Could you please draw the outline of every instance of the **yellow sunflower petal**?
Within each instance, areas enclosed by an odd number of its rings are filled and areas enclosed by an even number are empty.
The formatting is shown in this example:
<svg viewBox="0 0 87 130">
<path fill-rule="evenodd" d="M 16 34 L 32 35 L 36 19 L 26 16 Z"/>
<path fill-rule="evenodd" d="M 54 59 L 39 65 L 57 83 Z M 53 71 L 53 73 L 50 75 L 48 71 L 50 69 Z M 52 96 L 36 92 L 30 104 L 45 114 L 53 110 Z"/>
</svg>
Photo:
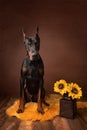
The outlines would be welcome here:
<svg viewBox="0 0 87 130">
<path fill-rule="evenodd" d="M 78 84 L 74 83 L 70 83 L 72 84 L 69 84 L 68 89 L 68 96 L 72 98 L 73 99 L 79 99 L 82 95 L 82 91 Z"/>
<path fill-rule="evenodd" d="M 61 79 L 61 80 L 55 82 L 57 83 L 54 83 L 54 91 L 60 93 L 62 95 L 67 92 L 67 84 L 65 80 Z"/>
</svg>

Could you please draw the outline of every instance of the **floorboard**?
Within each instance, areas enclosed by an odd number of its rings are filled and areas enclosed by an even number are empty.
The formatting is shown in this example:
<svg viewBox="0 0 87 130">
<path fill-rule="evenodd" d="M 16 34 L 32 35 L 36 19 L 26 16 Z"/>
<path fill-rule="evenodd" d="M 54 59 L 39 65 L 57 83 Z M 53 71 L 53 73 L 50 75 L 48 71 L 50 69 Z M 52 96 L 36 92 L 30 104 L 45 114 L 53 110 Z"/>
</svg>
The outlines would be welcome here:
<svg viewBox="0 0 87 130">
<path fill-rule="evenodd" d="M 17 98 L 5 97 L 4 96 L 2 97 L 1 95 L 0 100 L 0 130 L 87 130 L 87 109 L 79 109 L 78 112 L 77 117 L 74 119 L 68 119 L 58 116 L 57 116 L 52 120 L 40 122 L 41 121 L 23 121 L 15 117 L 11 117 L 7 116 L 5 112 L 7 108 L 13 104 L 16 99 Z"/>
</svg>

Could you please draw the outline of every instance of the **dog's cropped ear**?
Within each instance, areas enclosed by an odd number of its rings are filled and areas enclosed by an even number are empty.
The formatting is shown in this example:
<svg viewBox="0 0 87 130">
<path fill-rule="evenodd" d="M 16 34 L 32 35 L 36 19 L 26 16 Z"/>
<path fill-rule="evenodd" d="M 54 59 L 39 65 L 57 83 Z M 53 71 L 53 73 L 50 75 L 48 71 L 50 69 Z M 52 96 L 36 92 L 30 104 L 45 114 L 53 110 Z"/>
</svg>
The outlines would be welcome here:
<svg viewBox="0 0 87 130">
<path fill-rule="evenodd" d="M 25 41 L 26 35 L 23 29 L 22 30 L 23 41 L 24 39 Z"/>
<path fill-rule="evenodd" d="M 35 40 L 36 38 L 36 43 L 37 49 L 39 52 L 40 46 L 40 42 L 39 31 L 39 27 L 37 25 L 36 35 Z"/>
<path fill-rule="evenodd" d="M 37 42 L 41 43 L 40 42 L 39 31 L 39 27 L 37 26 L 36 34 L 36 38 Z"/>
<path fill-rule="evenodd" d="M 39 37 L 39 27 L 37 25 L 36 33 L 36 37 Z"/>
<path fill-rule="evenodd" d="M 37 25 L 37 34 L 39 34 L 39 27 Z"/>
</svg>

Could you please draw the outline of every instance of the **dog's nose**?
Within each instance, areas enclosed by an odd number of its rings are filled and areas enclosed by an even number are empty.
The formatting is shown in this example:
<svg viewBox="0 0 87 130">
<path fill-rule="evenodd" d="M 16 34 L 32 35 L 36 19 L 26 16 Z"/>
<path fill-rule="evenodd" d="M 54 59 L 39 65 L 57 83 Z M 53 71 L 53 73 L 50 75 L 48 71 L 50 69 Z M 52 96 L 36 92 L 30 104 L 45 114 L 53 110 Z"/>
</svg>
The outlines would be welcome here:
<svg viewBox="0 0 87 130">
<path fill-rule="evenodd" d="M 39 57 L 36 55 L 34 55 L 32 56 L 33 60 L 35 60 Z"/>
</svg>

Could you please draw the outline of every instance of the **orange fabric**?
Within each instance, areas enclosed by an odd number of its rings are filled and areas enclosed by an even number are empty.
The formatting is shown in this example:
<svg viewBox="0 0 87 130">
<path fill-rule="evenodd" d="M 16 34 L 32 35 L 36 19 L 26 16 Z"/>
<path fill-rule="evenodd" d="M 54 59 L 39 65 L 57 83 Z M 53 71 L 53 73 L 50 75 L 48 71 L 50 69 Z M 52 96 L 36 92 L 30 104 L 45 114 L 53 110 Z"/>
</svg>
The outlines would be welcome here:
<svg viewBox="0 0 87 130">
<path fill-rule="evenodd" d="M 25 104 L 25 107 L 24 112 L 19 114 L 16 112 L 19 106 L 19 100 L 16 100 L 13 105 L 6 110 L 6 113 L 10 116 L 16 116 L 16 117 L 21 119 L 22 120 L 33 120 L 31 121 L 39 120 L 43 121 L 44 120 L 49 120 L 56 116 L 57 115 L 59 115 L 60 108 L 59 105 L 59 101 L 61 97 L 57 94 L 50 94 L 50 95 L 46 97 L 46 103 L 47 101 L 50 105 L 49 107 L 44 105 L 43 103 L 43 108 L 45 113 L 43 115 L 39 113 L 38 114 L 37 107 L 37 103 L 30 102 L 30 103 Z M 87 102 L 77 102 L 77 106 L 78 108 L 82 108 L 86 107 L 87 109 Z"/>
</svg>

